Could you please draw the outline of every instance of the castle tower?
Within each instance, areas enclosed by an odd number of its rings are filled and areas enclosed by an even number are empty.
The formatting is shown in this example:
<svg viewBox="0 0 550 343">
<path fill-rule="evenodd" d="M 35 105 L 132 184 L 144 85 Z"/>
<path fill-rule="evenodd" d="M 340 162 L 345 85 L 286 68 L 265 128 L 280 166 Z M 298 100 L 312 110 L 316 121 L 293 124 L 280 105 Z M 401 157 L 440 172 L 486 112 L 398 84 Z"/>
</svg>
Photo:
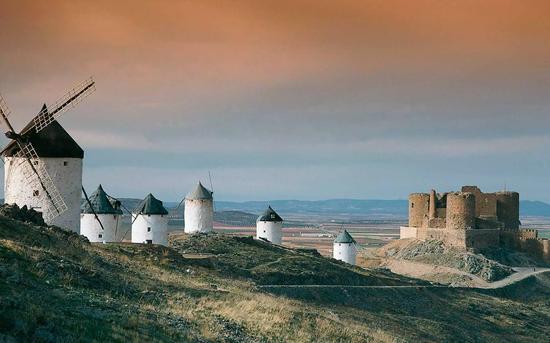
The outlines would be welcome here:
<svg viewBox="0 0 550 343">
<path fill-rule="evenodd" d="M 32 120 L 21 132 L 21 136 L 33 145 L 41 161 L 34 161 L 35 164 L 42 163 L 65 202 L 68 208 L 65 212 L 50 221 L 45 222 L 50 225 L 55 225 L 75 232 L 80 234 L 80 222 L 79 218 L 81 201 L 82 170 L 84 151 L 56 120 L 37 133 L 32 126 Z M 4 203 L 14 203 L 21 207 L 25 205 L 38 211 L 44 211 L 42 198 L 41 189 L 29 183 L 24 173 L 24 158 L 18 157 L 19 147 L 15 141 L 11 141 L 1 153 L 4 160 Z M 47 112 L 45 104 L 42 112 Z"/>
<path fill-rule="evenodd" d="M 168 245 L 168 234 L 167 230 L 168 226 L 168 212 L 164 207 L 162 201 L 158 200 L 150 193 L 137 207 L 133 212 L 132 218 L 135 218 L 132 224 L 132 243 L 142 243 Z"/>
<path fill-rule="evenodd" d="M 504 192 L 496 192 L 497 204 L 497 214 L 498 220 L 504 224 L 504 228 L 509 229 L 519 229 L 520 222 L 519 217 L 519 193 L 515 192 L 506 191 Z"/>
<path fill-rule="evenodd" d="M 357 254 L 356 242 L 350 234 L 345 229 L 337 236 L 333 244 L 333 258 L 343 261 L 350 264 L 355 265 L 356 263 L 356 252 Z"/>
<path fill-rule="evenodd" d="M 82 205 L 80 219 L 81 234 L 86 237 L 91 242 L 116 242 L 122 215 L 122 211 L 118 202 L 111 202 L 108 196 L 103 189 L 100 184 L 98 188 L 89 198 L 91 205 L 86 202 Z"/>
<path fill-rule="evenodd" d="M 282 244 L 282 228 L 283 220 L 269 205 L 265 212 L 257 218 L 256 225 L 256 238 L 258 239 L 262 238 L 274 244 Z"/>
<path fill-rule="evenodd" d="M 456 193 L 447 193 L 447 209 L 446 228 L 449 229 L 454 230 L 475 229 L 475 210 L 476 212 L 475 198 L 474 194 L 460 192 Z"/>
<path fill-rule="evenodd" d="M 422 227 L 423 219 L 428 215 L 430 200 L 430 195 L 426 193 L 414 193 L 409 195 L 409 227 L 415 227 L 417 228 Z"/>
<path fill-rule="evenodd" d="M 195 189 L 186 196 L 185 201 L 185 210 L 184 214 L 185 228 L 185 233 L 206 233 L 212 231 L 213 227 L 213 199 L 212 192 L 206 188 L 199 182 Z"/>
</svg>

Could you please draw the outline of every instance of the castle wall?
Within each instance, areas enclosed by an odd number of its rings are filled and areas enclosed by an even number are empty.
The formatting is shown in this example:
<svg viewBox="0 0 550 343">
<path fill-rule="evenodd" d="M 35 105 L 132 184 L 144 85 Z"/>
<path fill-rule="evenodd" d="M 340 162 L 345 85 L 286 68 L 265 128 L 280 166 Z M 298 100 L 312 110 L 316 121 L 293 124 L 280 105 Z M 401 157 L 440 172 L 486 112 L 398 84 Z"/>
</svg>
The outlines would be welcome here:
<svg viewBox="0 0 550 343">
<path fill-rule="evenodd" d="M 466 192 L 474 194 L 475 198 L 475 216 L 479 218 L 485 218 L 495 220 L 497 219 L 497 198 L 495 193 L 484 193 L 476 186 L 462 186 L 462 192 Z"/>
<path fill-rule="evenodd" d="M 62 196 L 68 208 L 66 211 L 52 220 L 45 220 L 48 225 L 54 225 L 79 233 L 80 233 L 80 212 L 82 185 L 82 170 L 83 160 L 79 158 L 41 158 L 37 163 L 37 168 L 42 163 Z M 44 211 L 50 204 L 40 185 L 32 185 L 24 175 L 23 168 L 29 168 L 26 164 L 26 160 L 18 157 L 5 157 L 4 174 L 4 194 L 5 198 L 4 202 L 9 204 L 14 203 L 21 207 L 25 205 L 38 211 Z"/>
<path fill-rule="evenodd" d="M 447 196 L 447 209 L 446 228 L 449 230 L 459 230 L 475 228 L 475 196 L 471 193 L 449 193 Z"/>
<path fill-rule="evenodd" d="M 473 250 L 484 249 L 492 247 L 498 247 L 500 242 L 498 229 L 478 229 L 456 230 L 451 230 L 444 228 L 419 228 L 417 232 L 417 239 L 424 240 L 439 240 L 445 242 L 447 245 L 466 250 Z"/>
<path fill-rule="evenodd" d="M 400 239 L 415 238 L 417 238 L 418 232 L 418 228 L 414 227 L 400 227 Z"/>
<path fill-rule="evenodd" d="M 423 222 L 424 218 L 428 216 L 430 198 L 429 194 L 425 193 L 414 193 L 409 196 L 409 227 L 422 227 Z"/>
<path fill-rule="evenodd" d="M 538 259 L 540 259 L 550 263 L 550 240 L 538 238 L 538 231 L 531 229 L 522 229 L 518 230 L 512 229 L 505 229 L 500 231 L 500 237 L 502 246 L 508 249 L 524 252 Z"/>
<path fill-rule="evenodd" d="M 497 216 L 499 221 L 503 223 L 505 228 L 510 229 L 519 229 L 520 220 L 519 219 L 519 193 L 515 192 L 496 192 L 497 204 Z"/>
</svg>

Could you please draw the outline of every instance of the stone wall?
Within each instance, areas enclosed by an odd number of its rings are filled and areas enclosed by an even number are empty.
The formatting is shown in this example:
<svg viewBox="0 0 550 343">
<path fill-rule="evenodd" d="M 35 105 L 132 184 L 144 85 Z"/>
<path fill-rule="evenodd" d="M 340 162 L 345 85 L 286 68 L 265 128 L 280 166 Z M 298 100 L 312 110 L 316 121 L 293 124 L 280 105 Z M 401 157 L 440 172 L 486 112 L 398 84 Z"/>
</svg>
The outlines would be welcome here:
<svg viewBox="0 0 550 343">
<path fill-rule="evenodd" d="M 550 240 L 538 238 L 538 234 L 537 230 L 527 229 L 517 230 L 505 229 L 500 232 L 501 245 L 506 248 L 519 251 L 524 252 L 536 258 L 544 261 L 550 264 Z"/>
<path fill-rule="evenodd" d="M 473 251 L 494 247 L 498 247 L 500 243 L 499 234 L 499 229 L 478 229 L 456 230 L 452 230 L 437 228 L 417 228 L 417 239 L 424 240 L 438 240 L 442 241 L 447 245 L 466 250 L 475 250 Z"/>
<path fill-rule="evenodd" d="M 475 216 L 479 218 L 490 218 L 496 220 L 497 216 L 497 198 L 495 193 L 484 193 L 476 186 L 463 186 L 461 191 L 470 193 L 474 194 L 475 198 Z"/>
</svg>

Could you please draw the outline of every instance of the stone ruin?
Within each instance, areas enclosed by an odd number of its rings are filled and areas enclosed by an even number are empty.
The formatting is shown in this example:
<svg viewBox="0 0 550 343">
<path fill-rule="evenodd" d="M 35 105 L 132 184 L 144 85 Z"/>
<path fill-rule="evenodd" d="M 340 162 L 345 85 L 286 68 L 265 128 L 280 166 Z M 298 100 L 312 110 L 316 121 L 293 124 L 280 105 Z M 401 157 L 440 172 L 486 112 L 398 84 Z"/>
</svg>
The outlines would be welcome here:
<svg viewBox="0 0 550 343">
<path fill-rule="evenodd" d="M 400 238 L 416 238 L 422 240 L 439 240 L 451 246 L 471 251 L 502 247 L 526 252 L 545 261 L 550 261 L 550 241 L 546 239 L 539 239 L 536 230 L 520 230 L 519 209 L 519 193 L 509 191 L 490 193 L 484 193 L 476 186 L 463 186 L 460 192 L 454 192 L 438 194 L 434 189 L 429 193 L 414 193 L 409 196 L 409 227 L 401 227 Z"/>
<path fill-rule="evenodd" d="M 9 218 L 24 222 L 31 223 L 35 225 L 42 226 L 46 225 L 43 218 L 41 213 L 33 209 L 29 209 L 26 205 L 20 208 L 17 204 L 2 204 L 0 207 L 0 216 L 8 217 Z"/>
</svg>

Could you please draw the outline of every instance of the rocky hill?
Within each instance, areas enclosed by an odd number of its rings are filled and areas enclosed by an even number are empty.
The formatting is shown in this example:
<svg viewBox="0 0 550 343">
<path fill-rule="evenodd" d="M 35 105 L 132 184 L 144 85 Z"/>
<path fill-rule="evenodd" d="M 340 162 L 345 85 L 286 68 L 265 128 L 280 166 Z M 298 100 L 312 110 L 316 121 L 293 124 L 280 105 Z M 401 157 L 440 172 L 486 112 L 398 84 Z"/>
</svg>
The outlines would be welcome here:
<svg viewBox="0 0 550 343">
<path fill-rule="evenodd" d="M 84 237 L 53 227 L 46 227 L 0 216 L 0 341 L 73 342 L 358 342 L 374 341 L 389 342 L 445 341 L 449 342 L 500 341 L 542 342 L 547 339 L 550 316 L 550 278 L 543 274 L 501 290 L 487 291 L 434 287 L 424 282 L 398 276 L 383 270 L 364 270 L 307 252 L 277 247 L 250 239 L 215 235 L 173 236 L 170 247 L 130 244 L 90 244 Z M 312 283 L 331 286 L 307 287 Z M 282 287 L 264 287 L 278 283 Z M 290 284 L 307 285 L 298 288 Z M 351 288 L 344 285 L 361 285 Z"/>
</svg>

